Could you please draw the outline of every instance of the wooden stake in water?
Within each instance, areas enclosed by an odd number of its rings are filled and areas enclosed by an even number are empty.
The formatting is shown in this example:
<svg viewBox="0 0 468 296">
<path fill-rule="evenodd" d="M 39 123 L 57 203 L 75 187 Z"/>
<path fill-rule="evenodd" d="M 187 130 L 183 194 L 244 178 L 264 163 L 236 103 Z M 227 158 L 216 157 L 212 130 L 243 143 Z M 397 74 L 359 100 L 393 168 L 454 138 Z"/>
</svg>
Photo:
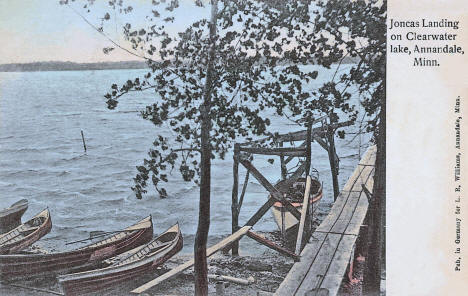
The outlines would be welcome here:
<svg viewBox="0 0 468 296">
<path fill-rule="evenodd" d="M 85 154 L 87 150 L 87 149 L 84 137 L 83 131 L 81 129 L 81 133 L 83 144 Z"/>
</svg>

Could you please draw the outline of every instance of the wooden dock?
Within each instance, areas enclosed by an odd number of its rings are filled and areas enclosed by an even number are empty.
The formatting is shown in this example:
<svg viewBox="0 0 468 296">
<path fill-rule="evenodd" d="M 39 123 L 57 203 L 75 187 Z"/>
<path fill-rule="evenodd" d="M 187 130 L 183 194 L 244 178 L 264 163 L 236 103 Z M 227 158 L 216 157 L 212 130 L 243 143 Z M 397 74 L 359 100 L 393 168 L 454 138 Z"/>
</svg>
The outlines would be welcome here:
<svg viewBox="0 0 468 296">
<path fill-rule="evenodd" d="M 337 295 L 348 265 L 352 257 L 354 246 L 361 226 L 367 213 L 368 203 L 368 198 L 364 191 L 363 186 L 372 191 L 374 169 L 376 154 L 376 147 L 372 146 L 366 152 L 355 170 L 338 196 L 329 214 L 315 231 L 301 253 L 300 261 L 295 263 L 274 295 L 284 296 L 301 295 Z"/>
</svg>

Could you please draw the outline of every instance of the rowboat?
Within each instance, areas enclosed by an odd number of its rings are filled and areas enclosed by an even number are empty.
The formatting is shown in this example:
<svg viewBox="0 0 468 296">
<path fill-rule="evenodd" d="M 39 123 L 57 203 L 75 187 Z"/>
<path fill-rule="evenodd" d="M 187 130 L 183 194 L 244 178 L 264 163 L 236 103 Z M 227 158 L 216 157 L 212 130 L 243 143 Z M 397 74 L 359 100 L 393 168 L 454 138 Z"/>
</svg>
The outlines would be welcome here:
<svg viewBox="0 0 468 296">
<path fill-rule="evenodd" d="M 0 255 L 0 280 L 5 281 L 21 278 L 27 278 L 43 276 L 53 276 L 56 274 L 64 273 L 78 267 L 85 269 L 94 268 L 100 261 L 128 251 L 148 242 L 152 239 L 153 233 L 153 225 L 150 215 L 139 222 L 112 235 L 106 237 L 102 240 L 71 251 L 45 254 L 33 254 L 29 253 L 9 255 Z"/>
<path fill-rule="evenodd" d="M 4 209 L 0 210 L 0 233 L 4 233 L 9 231 L 21 224 L 21 218 L 24 213 L 28 207 L 28 199 L 23 199 L 17 202 L 16 202 L 9 207 Z"/>
<path fill-rule="evenodd" d="M 19 251 L 31 245 L 45 235 L 50 232 L 52 225 L 50 214 L 48 209 L 45 209 L 35 216 L 23 224 L 4 234 L 0 235 L 0 254 L 11 254 Z"/>
<path fill-rule="evenodd" d="M 291 183 L 289 180 L 282 180 L 275 184 L 275 188 L 295 207 L 300 211 L 302 209 L 306 180 L 305 178 L 300 178 Z M 282 204 L 281 202 L 275 202 L 271 209 L 272 214 L 277 225 L 280 231 L 287 234 L 294 233 L 298 226 L 299 222 Z M 323 195 L 321 182 L 316 178 L 312 178 L 311 187 L 309 197 L 309 201 L 313 212 L 315 212 L 318 203 Z"/>
<path fill-rule="evenodd" d="M 180 230 L 179 225 L 176 224 L 148 243 L 132 250 L 109 259 L 103 261 L 104 268 L 59 276 L 58 280 L 61 285 L 65 295 L 83 295 L 97 292 L 110 287 L 114 287 L 123 284 L 128 281 L 155 269 L 181 250 L 183 245 L 183 239 Z"/>
</svg>

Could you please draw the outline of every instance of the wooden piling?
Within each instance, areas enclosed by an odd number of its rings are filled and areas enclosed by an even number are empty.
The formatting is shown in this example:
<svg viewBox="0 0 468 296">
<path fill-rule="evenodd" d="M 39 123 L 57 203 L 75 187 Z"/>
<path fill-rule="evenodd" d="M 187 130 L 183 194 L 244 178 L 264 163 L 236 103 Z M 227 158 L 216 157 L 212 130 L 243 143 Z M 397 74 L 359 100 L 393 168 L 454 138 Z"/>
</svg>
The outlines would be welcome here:
<svg viewBox="0 0 468 296">
<path fill-rule="evenodd" d="M 238 222 L 239 211 L 238 198 L 238 181 L 239 173 L 238 175 L 239 165 L 239 151 L 240 145 L 236 143 L 234 146 L 234 154 L 233 158 L 234 162 L 233 167 L 233 179 L 232 202 L 231 208 L 232 216 L 232 232 L 233 234 L 239 229 Z M 232 245 L 232 256 L 239 256 L 239 242 L 235 241 Z"/>
<path fill-rule="evenodd" d="M 86 142 L 85 144 L 84 134 L 82 130 L 81 131 L 82 140 L 83 144 L 85 154 L 87 151 Z"/>
<path fill-rule="evenodd" d="M 287 170 L 284 155 L 280 155 L 280 159 L 281 173 L 281 179 L 284 180 L 286 179 L 287 175 Z M 280 147 L 283 148 L 283 142 L 280 142 Z"/>
<path fill-rule="evenodd" d="M 312 121 L 309 121 L 307 128 L 306 145 L 306 161 L 305 172 L 306 176 L 310 174 L 311 162 L 311 151 L 312 133 Z"/>
</svg>

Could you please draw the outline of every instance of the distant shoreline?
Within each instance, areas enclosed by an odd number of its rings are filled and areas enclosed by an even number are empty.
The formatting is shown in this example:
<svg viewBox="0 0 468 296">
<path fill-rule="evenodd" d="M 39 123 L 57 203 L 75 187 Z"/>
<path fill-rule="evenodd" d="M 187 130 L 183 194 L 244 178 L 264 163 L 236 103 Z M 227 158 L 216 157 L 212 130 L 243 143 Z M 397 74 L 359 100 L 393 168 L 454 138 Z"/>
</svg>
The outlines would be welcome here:
<svg viewBox="0 0 468 296">
<path fill-rule="evenodd" d="M 46 62 L 20 63 L 2 64 L 0 66 L 0 72 L 28 72 L 51 71 L 72 71 L 95 70 L 125 69 L 143 69 L 148 68 L 147 64 L 143 61 L 131 61 L 109 62 L 87 63 L 64 62 L 52 61 L 48 61 Z"/>
<path fill-rule="evenodd" d="M 46 61 L 44 62 L 18 63 L 0 64 L 0 72 L 30 72 L 53 71 L 78 71 L 95 70 L 140 69 L 149 69 L 145 61 L 129 61 L 107 62 L 84 63 L 53 61 Z M 351 64 L 356 63 L 359 59 L 347 57 L 342 62 L 342 64 Z"/>
</svg>

